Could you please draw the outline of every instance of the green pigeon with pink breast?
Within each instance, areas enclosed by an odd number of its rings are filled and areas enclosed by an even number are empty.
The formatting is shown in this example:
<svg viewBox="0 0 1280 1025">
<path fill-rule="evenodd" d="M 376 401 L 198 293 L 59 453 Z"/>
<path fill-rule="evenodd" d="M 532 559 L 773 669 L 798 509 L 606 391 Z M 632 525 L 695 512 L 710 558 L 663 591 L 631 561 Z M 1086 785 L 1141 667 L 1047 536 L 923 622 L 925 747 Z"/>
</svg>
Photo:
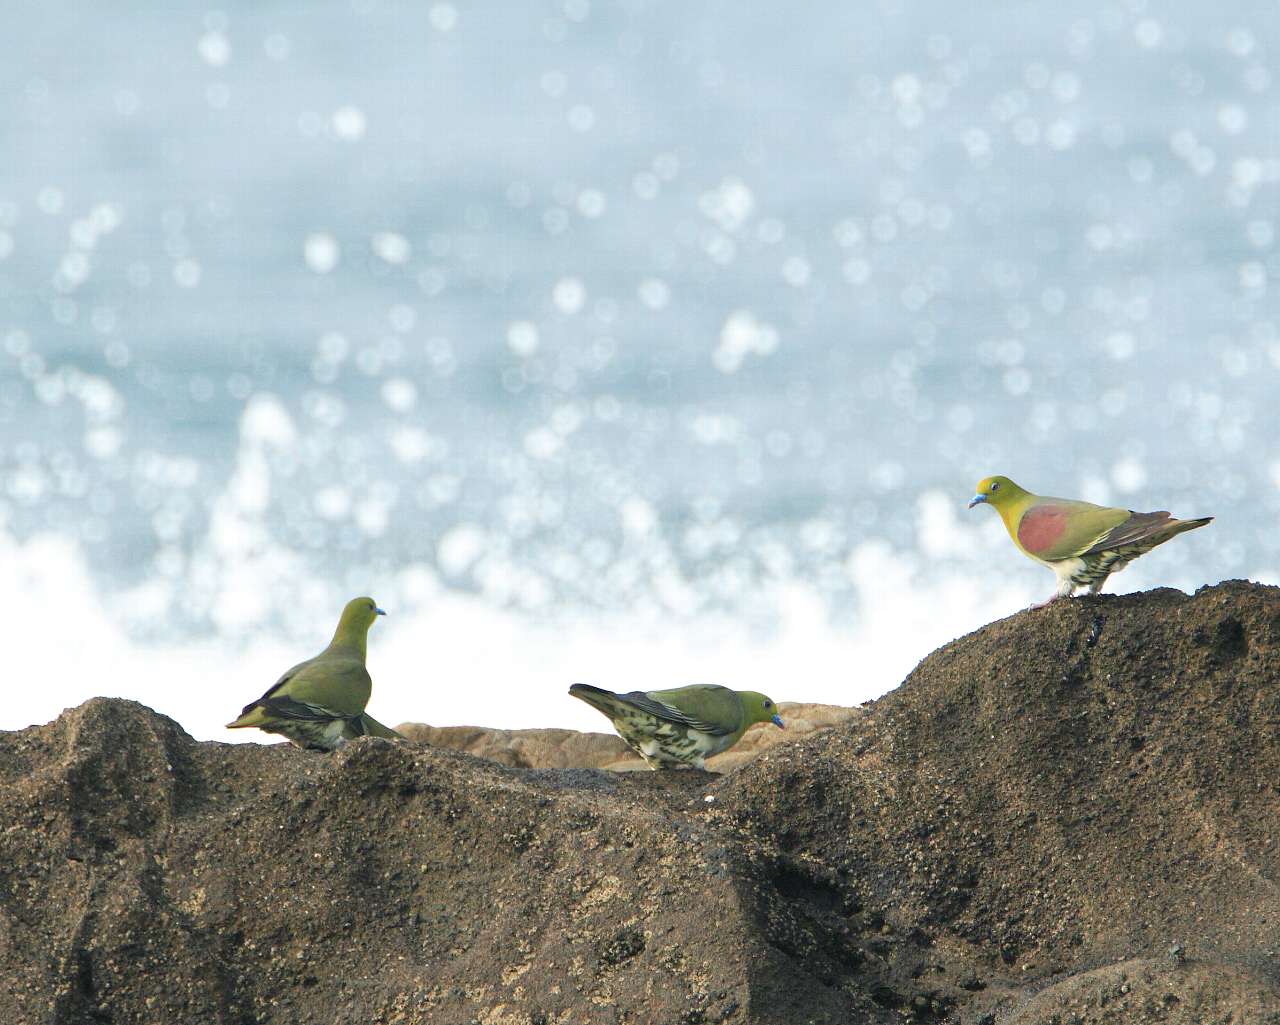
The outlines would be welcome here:
<svg viewBox="0 0 1280 1025">
<path fill-rule="evenodd" d="M 1089 594 L 1097 594 L 1109 576 L 1139 556 L 1179 534 L 1208 524 L 1214 518 L 1176 519 L 1168 511 L 1138 512 L 1123 508 L 1101 506 L 1082 501 L 1035 495 L 1003 475 L 982 479 L 968 507 L 986 503 L 997 510 L 1013 542 L 1022 553 L 1053 570 L 1059 582 L 1054 594 L 1037 608 L 1074 593 L 1077 588 L 1087 586 Z"/>
</svg>

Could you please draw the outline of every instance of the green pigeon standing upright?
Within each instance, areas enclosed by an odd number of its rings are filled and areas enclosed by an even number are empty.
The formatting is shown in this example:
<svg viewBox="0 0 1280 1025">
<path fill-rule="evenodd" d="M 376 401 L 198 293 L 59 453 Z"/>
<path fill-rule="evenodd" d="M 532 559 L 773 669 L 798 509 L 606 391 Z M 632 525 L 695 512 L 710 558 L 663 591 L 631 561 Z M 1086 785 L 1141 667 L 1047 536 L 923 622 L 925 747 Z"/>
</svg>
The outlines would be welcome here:
<svg viewBox="0 0 1280 1025">
<path fill-rule="evenodd" d="M 1098 506 L 1087 502 L 1036 495 L 1023 489 L 1007 477 L 995 476 L 982 479 L 968 507 L 987 503 L 996 509 L 1016 547 L 1030 558 L 1051 568 L 1058 578 L 1058 589 L 1049 599 L 1033 607 L 1038 608 L 1072 594 L 1079 587 L 1088 586 L 1090 594 L 1097 594 L 1110 574 L 1123 568 L 1127 563 L 1178 534 L 1208 524 L 1214 517 L 1181 520 L 1164 511 L 1141 513 L 1122 508 Z"/>
<path fill-rule="evenodd" d="M 371 679 L 365 664 L 368 631 L 378 616 L 386 614 L 370 597 L 358 597 L 346 603 L 331 642 L 320 654 L 287 670 L 261 698 L 245 706 L 240 716 L 226 727 L 231 729 L 253 727 L 284 736 L 295 745 L 305 749 L 331 751 L 357 736 L 368 735 L 392 739 L 403 739 L 400 735 L 363 712 L 371 694 Z"/>
<path fill-rule="evenodd" d="M 706 684 L 645 692 L 637 691 L 621 694 L 585 684 L 573 684 L 568 692 L 609 717 L 620 737 L 653 769 L 685 767 L 705 769 L 705 759 L 726 750 L 737 742 L 752 724 L 770 722 L 781 728 L 785 727 L 773 701 L 765 695 L 751 691 L 735 691 L 723 686 Z"/>
</svg>

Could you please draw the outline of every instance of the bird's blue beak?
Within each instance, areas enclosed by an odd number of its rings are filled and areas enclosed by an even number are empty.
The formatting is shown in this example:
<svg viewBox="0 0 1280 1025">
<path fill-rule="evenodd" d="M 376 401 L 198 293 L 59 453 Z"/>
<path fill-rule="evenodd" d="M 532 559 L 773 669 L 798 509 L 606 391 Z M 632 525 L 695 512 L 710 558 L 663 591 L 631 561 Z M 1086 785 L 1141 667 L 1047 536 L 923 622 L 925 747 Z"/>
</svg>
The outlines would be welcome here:
<svg viewBox="0 0 1280 1025">
<path fill-rule="evenodd" d="M 972 508 L 978 504 L 983 504 L 988 502 L 988 497 L 984 494 L 977 494 L 968 502 L 968 508 Z"/>
<path fill-rule="evenodd" d="M 380 608 L 375 608 L 375 614 L 384 616 L 388 614 L 382 609 Z"/>
<path fill-rule="evenodd" d="M 771 722 L 778 727 L 784 729 L 786 728 L 784 722 L 779 714 L 774 714 L 771 719 Z"/>
</svg>

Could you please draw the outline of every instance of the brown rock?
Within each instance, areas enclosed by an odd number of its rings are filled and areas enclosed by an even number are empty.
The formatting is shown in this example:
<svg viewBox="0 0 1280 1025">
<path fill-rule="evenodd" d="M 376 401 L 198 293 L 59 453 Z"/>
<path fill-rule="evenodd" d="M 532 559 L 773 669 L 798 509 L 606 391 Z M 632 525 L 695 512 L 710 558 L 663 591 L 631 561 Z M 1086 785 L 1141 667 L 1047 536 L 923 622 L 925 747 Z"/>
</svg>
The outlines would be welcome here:
<svg viewBox="0 0 1280 1025">
<path fill-rule="evenodd" d="M 1280 771 L 1280 590 L 1234 582 L 1186 596 L 1172 591 L 1072 600 L 996 623 L 930 655 L 900 688 L 846 723 L 771 750 L 727 775 L 510 768 L 445 749 L 362 738 L 328 757 L 279 746 L 196 744 L 173 722 L 129 701 L 95 699 L 44 726 L 0 736 L 0 1021 L 52 1025 L 155 1023 L 620 1023 L 1062 1025 L 1279 1024 L 1280 848 L 1275 839 Z"/>
<path fill-rule="evenodd" d="M 1170 1020 L 1275 1022 L 1251 1013 L 1276 1001 L 1280 940 L 1280 854 L 1275 825 L 1280 808 L 1280 589 L 1234 581 L 1187 595 L 1171 590 L 1065 601 L 991 624 L 938 650 L 856 724 L 748 764 L 725 779 L 716 794 L 747 836 L 773 838 L 804 877 L 793 886 L 803 896 L 765 930 L 800 931 L 807 970 L 826 973 L 834 985 L 878 991 L 885 1006 L 905 1006 L 922 990 L 966 1025 L 995 1013 L 972 995 L 988 989 L 1012 993 L 999 1007 L 1016 1011 L 1031 993 L 1083 970 L 1139 959 L 1164 959 L 1176 943 L 1195 966 L 1175 995 L 1203 1018 L 1154 1017 L 1135 1003 L 1080 1017 L 1081 1022 L 1149 1023 Z M 849 935 L 871 956 L 853 968 L 824 951 L 825 938 Z M 1054 1021 L 1043 1002 L 1014 1017 L 993 1016 L 999 1023 Z M 834 913 L 836 897 L 862 909 L 854 918 Z M 873 937 L 881 919 L 892 929 L 884 940 Z M 1246 1000 L 1245 989 L 1256 982 L 1263 990 Z"/>
<path fill-rule="evenodd" d="M 1006 1020 L 1007 1025 L 1107 1025 L 1114 1022 L 1147 1022 L 1165 1025 L 1205 1025 L 1210 1022 L 1280 1023 L 1280 995 L 1273 979 L 1262 972 L 1220 963 L 1188 963 L 1178 967 L 1165 960 L 1135 960 L 1081 973 L 1056 984 L 1035 995 Z"/>
<path fill-rule="evenodd" d="M 526 768 L 599 768 L 629 757 L 631 751 L 617 735 L 602 733 L 588 733 L 559 729 L 503 730 L 472 726 L 438 727 L 417 723 L 404 723 L 395 728 L 409 740 L 469 754 L 505 765 Z"/>
</svg>

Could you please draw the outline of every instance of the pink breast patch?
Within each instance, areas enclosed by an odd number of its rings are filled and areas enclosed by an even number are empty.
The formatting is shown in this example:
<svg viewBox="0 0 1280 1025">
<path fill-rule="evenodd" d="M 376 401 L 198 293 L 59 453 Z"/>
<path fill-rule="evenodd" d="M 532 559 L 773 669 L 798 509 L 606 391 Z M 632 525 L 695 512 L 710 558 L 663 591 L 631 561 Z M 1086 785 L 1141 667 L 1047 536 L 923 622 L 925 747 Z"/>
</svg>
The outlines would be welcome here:
<svg viewBox="0 0 1280 1025">
<path fill-rule="evenodd" d="M 1038 553 L 1049 550 L 1066 530 L 1067 520 L 1067 511 L 1061 507 L 1051 506 L 1039 506 L 1026 512 L 1019 522 L 1017 532 L 1018 540 L 1027 551 Z"/>
</svg>

